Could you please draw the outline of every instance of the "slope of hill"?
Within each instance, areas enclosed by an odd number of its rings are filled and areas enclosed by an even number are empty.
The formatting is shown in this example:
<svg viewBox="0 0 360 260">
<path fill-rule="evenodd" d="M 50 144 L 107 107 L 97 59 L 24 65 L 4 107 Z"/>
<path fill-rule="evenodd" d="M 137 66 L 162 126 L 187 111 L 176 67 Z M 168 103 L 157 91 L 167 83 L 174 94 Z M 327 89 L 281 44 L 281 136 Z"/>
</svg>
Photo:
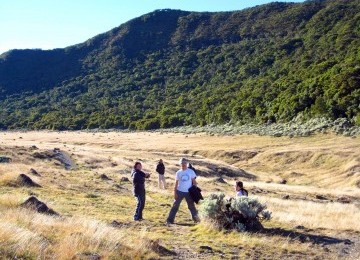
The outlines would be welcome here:
<svg viewBox="0 0 360 260">
<path fill-rule="evenodd" d="M 319 116 L 332 118 L 347 117 L 360 123 L 360 58 L 359 54 L 360 38 L 360 5 L 358 0 L 343 1 L 325 0 L 321 1 L 307 1 L 301 4 L 273 3 L 235 12 L 199 13 L 174 10 L 159 10 L 132 20 L 108 32 L 95 37 L 81 44 L 51 51 L 31 50 L 16 50 L 0 55 L 0 128 L 6 129 L 19 128 L 48 129 L 122 128 L 150 129 L 183 125 L 203 125 L 211 123 L 241 122 L 288 121 L 301 114 L 307 119 Z"/>
</svg>

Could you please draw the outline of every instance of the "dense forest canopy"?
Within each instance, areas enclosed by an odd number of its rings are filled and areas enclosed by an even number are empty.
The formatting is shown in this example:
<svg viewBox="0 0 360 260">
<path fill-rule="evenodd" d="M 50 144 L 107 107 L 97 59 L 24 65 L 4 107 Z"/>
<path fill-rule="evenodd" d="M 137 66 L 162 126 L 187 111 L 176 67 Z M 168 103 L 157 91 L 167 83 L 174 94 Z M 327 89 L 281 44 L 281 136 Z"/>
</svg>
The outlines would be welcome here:
<svg viewBox="0 0 360 260">
<path fill-rule="evenodd" d="M 146 129 L 164 128 L 185 125 L 223 124 L 230 122 L 248 123 L 283 122 L 291 120 L 300 114 L 306 119 L 322 116 L 335 119 L 343 117 L 360 122 L 360 0 L 318 0 L 301 3 L 282 3 L 278 2 L 234 12 L 203 13 L 174 10 L 158 10 L 135 19 L 78 45 L 48 51 L 38 50 L 13 50 L 0 55 L 0 128 L 60 129 L 117 128 Z"/>
</svg>

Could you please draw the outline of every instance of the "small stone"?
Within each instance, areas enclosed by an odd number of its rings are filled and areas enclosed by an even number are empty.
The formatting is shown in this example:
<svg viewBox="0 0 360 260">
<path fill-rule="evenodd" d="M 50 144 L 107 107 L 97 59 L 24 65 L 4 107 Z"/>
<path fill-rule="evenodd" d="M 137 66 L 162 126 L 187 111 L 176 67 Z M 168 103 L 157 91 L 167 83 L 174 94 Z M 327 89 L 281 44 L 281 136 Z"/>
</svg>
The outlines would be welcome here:
<svg viewBox="0 0 360 260">
<path fill-rule="evenodd" d="M 116 184 L 112 185 L 117 189 L 123 189 L 123 187 L 122 186 L 118 184 Z"/>
<path fill-rule="evenodd" d="M 127 177 L 121 177 L 120 181 L 123 182 L 130 182 L 129 178 Z"/>
<path fill-rule="evenodd" d="M 213 251 L 212 247 L 204 245 L 203 245 L 199 247 L 201 248 L 200 249 L 204 251 L 206 250 L 207 251 Z"/>
<path fill-rule="evenodd" d="M 85 260 L 101 260 L 101 256 L 100 255 L 96 253 L 91 253 L 87 252 L 85 253 L 80 253 L 76 254 L 76 258 L 74 259 Z"/>
<path fill-rule="evenodd" d="M 290 199 L 290 196 L 289 195 L 285 195 L 281 198 L 286 200 Z"/>
<path fill-rule="evenodd" d="M 301 230 L 305 229 L 305 227 L 301 225 L 297 225 L 299 226 L 295 226 L 295 229 L 300 229 Z"/>
<path fill-rule="evenodd" d="M 29 172 L 34 175 L 39 176 L 41 176 L 35 169 L 31 168 Z"/>
<path fill-rule="evenodd" d="M 352 245 L 353 243 L 351 240 L 347 239 L 345 239 L 344 244 L 347 245 Z"/>
<path fill-rule="evenodd" d="M 221 177 L 219 177 L 215 179 L 216 182 L 223 183 L 228 183 Z"/>
<path fill-rule="evenodd" d="M 287 180 L 286 179 L 282 179 L 279 183 L 280 184 L 287 184 Z"/>
<path fill-rule="evenodd" d="M 327 200 L 327 198 L 321 195 L 316 195 L 315 198 L 321 200 Z"/>
<path fill-rule="evenodd" d="M 113 227 L 117 227 L 116 228 L 122 227 L 122 224 L 119 222 L 115 220 L 114 220 L 109 224 Z"/>
<path fill-rule="evenodd" d="M 351 203 L 351 199 L 347 197 L 340 197 L 336 200 L 341 203 L 347 204 Z"/>
<path fill-rule="evenodd" d="M 102 180 L 111 180 L 111 178 L 110 178 L 106 175 L 105 174 L 101 174 L 100 177 Z"/>
</svg>

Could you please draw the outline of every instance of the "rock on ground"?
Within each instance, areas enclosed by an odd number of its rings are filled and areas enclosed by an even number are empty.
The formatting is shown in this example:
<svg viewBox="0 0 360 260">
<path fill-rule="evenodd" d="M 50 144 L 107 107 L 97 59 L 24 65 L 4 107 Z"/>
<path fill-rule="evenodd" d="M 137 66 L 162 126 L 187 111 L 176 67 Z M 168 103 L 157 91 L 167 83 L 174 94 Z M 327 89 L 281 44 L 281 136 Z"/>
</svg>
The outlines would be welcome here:
<svg viewBox="0 0 360 260">
<path fill-rule="evenodd" d="M 52 209 L 47 206 L 44 202 L 38 200 L 35 196 L 30 196 L 25 202 L 21 204 L 21 206 L 35 211 L 39 213 L 42 213 L 50 215 L 60 215 Z"/>
<path fill-rule="evenodd" d="M 40 187 L 42 186 L 36 183 L 29 177 L 25 174 L 20 174 L 17 179 L 16 182 L 18 185 L 28 187 Z"/>
</svg>

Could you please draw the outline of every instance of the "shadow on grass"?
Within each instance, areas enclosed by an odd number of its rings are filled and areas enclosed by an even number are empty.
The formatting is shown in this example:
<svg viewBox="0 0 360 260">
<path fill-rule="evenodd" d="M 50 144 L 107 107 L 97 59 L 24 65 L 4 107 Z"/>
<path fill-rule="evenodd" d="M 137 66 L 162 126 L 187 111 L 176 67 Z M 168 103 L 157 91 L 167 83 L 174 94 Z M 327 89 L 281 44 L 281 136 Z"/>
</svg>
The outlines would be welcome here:
<svg viewBox="0 0 360 260">
<path fill-rule="evenodd" d="M 196 172 L 198 176 L 209 177 L 219 177 L 223 176 L 230 177 L 236 177 L 236 178 L 240 177 L 252 180 L 256 180 L 256 176 L 243 170 L 239 168 L 216 164 L 210 162 L 202 161 L 198 161 L 194 162 L 194 164 L 195 169 L 197 167 L 195 166 L 201 166 L 206 168 L 206 170 L 204 170 L 196 169 Z"/>
<path fill-rule="evenodd" d="M 328 245 L 339 244 L 343 243 L 347 245 L 351 245 L 355 243 L 348 239 L 339 239 L 339 238 L 322 235 L 309 234 L 297 231 L 292 230 L 288 230 L 280 228 L 268 228 L 270 229 L 265 229 L 260 233 L 262 234 L 271 236 L 273 235 L 282 236 L 288 238 L 295 239 L 293 240 L 298 240 L 303 243 L 308 242 L 315 244 L 325 246 L 323 245 Z"/>
<path fill-rule="evenodd" d="M 179 226 L 183 226 L 192 227 L 196 225 L 197 224 L 193 223 L 189 222 L 190 223 L 177 223 L 175 224 Z"/>
</svg>

